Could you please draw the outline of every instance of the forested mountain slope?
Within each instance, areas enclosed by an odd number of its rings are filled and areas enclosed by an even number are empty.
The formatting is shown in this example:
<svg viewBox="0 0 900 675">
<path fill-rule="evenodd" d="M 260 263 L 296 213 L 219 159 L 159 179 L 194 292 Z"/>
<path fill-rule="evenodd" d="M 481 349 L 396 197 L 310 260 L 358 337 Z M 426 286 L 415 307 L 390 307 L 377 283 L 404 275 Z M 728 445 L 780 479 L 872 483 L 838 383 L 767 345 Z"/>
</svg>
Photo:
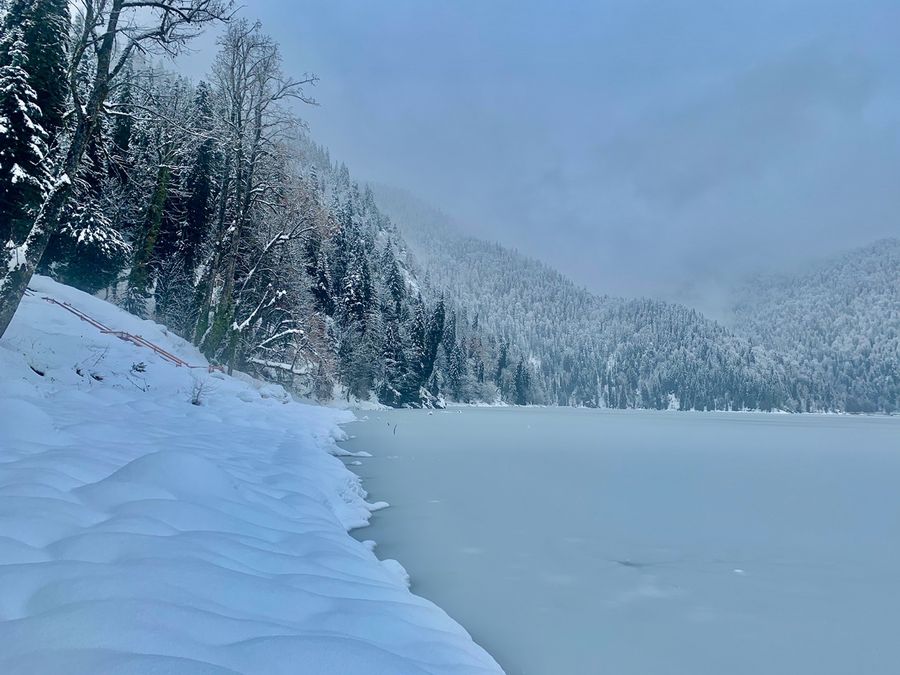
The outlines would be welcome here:
<svg viewBox="0 0 900 675">
<path fill-rule="evenodd" d="M 519 356 L 479 332 L 458 317 L 435 290 L 425 294 L 408 265 L 404 247 L 389 220 L 378 210 L 371 192 L 359 188 L 347 170 L 303 134 L 299 111 L 316 77 L 297 77 L 284 70 L 278 44 L 250 20 L 232 20 L 217 41 L 219 51 L 205 80 L 197 82 L 149 61 L 143 39 L 186 44 L 203 23 L 225 14 L 226 4 L 205 0 L 186 12 L 160 2 L 143 14 L 138 4 L 89 6 L 92 18 L 69 12 L 65 0 L 41 3 L 18 0 L 0 8 L 0 189 L 0 334 L 23 294 L 34 269 L 116 303 L 141 318 L 153 318 L 197 346 L 213 362 L 283 383 L 298 393 L 325 400 L 340 396 L 400 406 L 439 404 L 442 399 L 497 402 L 500 398 L 525 402 L 526 369 Z M 104 24 L 130 46 L 114 55 L 96 52 Z M 163 20 L 164 31 L 136 30 L 132 24 Z M 172 33 L 171 20 L 192 24 L 192 30 Z M 117 33 L 121 12 L 125 33 Z M 52 89 L 55 97 L 36 95 Z"/>
<path fill-rule="evenodd" d="M 459 234 L 445 216 L 399 190 L 379 186 L 376 191 L 381 205 L 394 219 L 433 285 L 448 289 L 451 299 L 475 318 L 479 327 L 501 336 L 532 359 L 538 380 L 534 385 L 543 401 L 553 404 L 593 406 L 716 409 L 806 409 L 808 400 L 818 399 L 788 371 L 778 356 L 729 332 L 726 328 L 683 306 L 650 300 L 631 300 L 595 296 L 546 266 L 501 246 Z"/>
<path fill-rule="evenodd" d="M 0 333 L 36 270 L 113 301 L 140 317 L 154 319 L 195 344 L 212 361 L 264 377 L 320 399 L 342 396 L 397 406 L 438 405 L 443 401 L 701 409 L 896 409 L 896 313 L 896 243 L 889 246 L 874 270 L 853 261 L 802 280 L 807 293 L 799 300 L 773 281 L 763 298 L 741 304 L 737 318 L 755 344 L 682 305 L 594 296 L 544 265 L 501 247 L 456 234 L 441 215 L 401 194 L 384 189 L 379 199 L 305 134 L 299 112 L 316 77 L 286 73 L 278 45 L 254 21 L 233 20 L 220 37 L 214 65 L 202 82 L 149 63 L 143 41 L 170 34 L 129 30 L 119 36 L 131 45 L 114 62 L 94 50 L 107 20 L 115 32 L 119 15 L 104 4 L 82 31 L 63 0 L 44 3 L 15 0 L 0 17 L 0 147 L 5 158 L 0 175 Z M 196 8 L 198 28 L 225 13 L 223 4 L 206 0 Z M 125 2 L 128 21 L 152 20 Z M 196 34 L 187 30 L 176 37 L 182 47 Z M 788 306 L 792 322 L 777 324 Z M 870 292 L 861 278 L 881 290 Z"/>
<path fill-rule="evenodd" d="M 153 318 L 196 345 L 212 361 L 259 375 L 320 399 L 342 396 L 397 406 L 439 405 L 443 400 L 629 407 L 748 408 L 795 408 L 779 365 L 760 349 L 753 349 L 688 309 L 650 302 L 599 301 L 541 266 L 499 249 L 460 239 L 438 264 L 421 269 L 410 256 L 403 237 L 366 188 L 303 132 L 296 110 L 285 101 L 308 102 L 307 88 L 315 78 L 295 78 L 283 70 L 278 45 L 255 23 L 236 21 L 220 37 L 218 54 L 206 81 L 195 82 L 135 55 L 116 70 L 106 104 L 89 127 L 60 126 L 56 149 L 74 144 L 79 134 L 88 134 L 84 154 L 72 176 L 60 178 L 68 194 L 37 269 L 63 282 L 114 301 L 141 318 Z M 0 57 L 7 53 L 25 63 L 37 63 L 40 48 L 17 37 L 15 24 L 39 25 L 40 10 L 19 2 L 5 19 L 12 42 L 0 42 Z M 75 92 L 96 86 L 81 70 L 69 68 Z M 61 157 L 55 149 L 41 165 L 61 176 Z M 38 75 L 20 67 L 23 92 Z M 9 270 L 22 268 L 18 245 Z M 61 60 L 80 56 L 63 48 Z M 58 6 L 60 31 L 65 6 Z M 45 119 L 36 105 L 33 119 Z"/>
<path fill-rule="evenodd" d="M 309 314 L 324 321 L 323 352 L 330 353 L 334 379 L 356 397 L 364 399 L 373 394 L 380 402 L 395 406 L 433 404 L 448 399 L 460 402 L 533 402 L 529 370 L 519 352 L 480 327 L 443 296 L 442 287 L 422 278 L 407 250 L 406 243 L 389 218 L 378 208 L 372 191 L 353 182 L 346 166 L 333 163 L 326 150 L 304 135 L 294 142 L 307 184 L 313 185 L 334 225 L 309 233 L 303 244 L 303 266 L 293 271 L 309 295 Z"/>
<path fill-rule="evenodd" d="M 822 384 L 822 403 L 848 412 L 900 411 L 900 239 L 887 239 L 817 265 L 798 275 L 755 278 L 737 290 L 732 319 L 734 329 L 784 354 L 804 380 Z"/>
</svg>

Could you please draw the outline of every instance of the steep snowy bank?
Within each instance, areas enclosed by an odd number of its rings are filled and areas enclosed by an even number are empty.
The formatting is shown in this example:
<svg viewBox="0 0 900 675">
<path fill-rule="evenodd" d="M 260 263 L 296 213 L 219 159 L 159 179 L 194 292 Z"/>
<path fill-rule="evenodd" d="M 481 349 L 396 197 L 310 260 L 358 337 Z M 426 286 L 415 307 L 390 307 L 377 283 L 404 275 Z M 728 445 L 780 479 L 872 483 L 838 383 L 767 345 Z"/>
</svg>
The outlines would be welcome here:
<svg viewBox="0 0 900 675">
<path fill-rule="evenodd" d="M 334 456 L 339 423 L 351 419 L 348 413 L 289 402 L 281 389 L 249 380 L 176 367 L 151 352 L 105 334 L 42 298 L 48 296 L 71 303 L 112 328 L 139 334 L 192 363 L 206 363 L 189 344 L 102 301 L 41 277 L 34 280 L 35 296 L 26 298 L 0 348 L 0 645 L 0 673 L 32 673 L 493 673 L 501 670 L 442 609 L 408 592 L 394 564 L 381 564 L 367 547 L 353 540 L 345 530 L 366 524 L 371 510 L 359 481 Z"/>
</svg>

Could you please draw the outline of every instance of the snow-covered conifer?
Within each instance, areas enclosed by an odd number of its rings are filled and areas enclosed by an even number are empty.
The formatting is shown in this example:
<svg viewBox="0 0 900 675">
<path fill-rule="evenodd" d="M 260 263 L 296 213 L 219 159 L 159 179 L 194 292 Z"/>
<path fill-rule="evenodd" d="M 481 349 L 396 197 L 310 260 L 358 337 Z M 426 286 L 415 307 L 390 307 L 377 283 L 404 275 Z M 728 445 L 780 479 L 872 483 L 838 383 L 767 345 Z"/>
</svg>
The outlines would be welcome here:
<svg viewBox="0 0 900 675">
<path fill-rule="evenodd" d="M 37 104 L 37 95 L 30 82 L 28 53 L 23 30 L 17 29 L 3 40 L 4 64 L 0 68 L 0 241 L 3 247 L 0 268 L 0 274 L 24 264 L 25 242 L 40 203 L 50 185 L 51 177 L 49 169 L 47 134 L 42 125 L 42 113 Z"/>
</svg>

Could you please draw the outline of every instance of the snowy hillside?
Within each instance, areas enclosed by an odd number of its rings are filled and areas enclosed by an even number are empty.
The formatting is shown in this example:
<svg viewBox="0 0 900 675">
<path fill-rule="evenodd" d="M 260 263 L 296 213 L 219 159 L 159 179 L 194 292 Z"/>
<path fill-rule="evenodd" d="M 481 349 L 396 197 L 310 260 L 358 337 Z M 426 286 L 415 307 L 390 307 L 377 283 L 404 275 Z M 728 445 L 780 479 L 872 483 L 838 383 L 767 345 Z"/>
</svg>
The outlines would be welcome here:
<svg viewBox="0 0 900 675">
<path fill-rule="evenodd" d="M 441 609 L 409 592 L 398 564 L 379 562 L 369 547 L 350 538 L 347 529 L 365 525 L 372 509 L 358 480 L 336 457 L 340 423 L 351 418 L 348 413 L 293 403 L 277 385 L 176 367 L 147 350 L 102 333 L 44 298 L 69 302 L 112 328 L 139 334 L 191 363 L 206 364 L 196 349 L 153 323 L 137 319 L 107 303 L 37 276 L 0 347 L 0 617 L 0 673 L 35 673 L 497 673 L 501 669 Z"/>
<path fill-rule="evenodd" d="M 880 241 L 815 266 L 804 273 L 788 276 L 758 278 L 750 281 L 737 291 L 733 309 L 733 327 L 762 344 L 778 350 L 794 363 L 805 380 L 822 384 L 824 401 L 832 407 L 853 412 L 900 411 L 900 239 Z"/>
<path fill-rule="evenodd" d="M 487 332 L 500 335 L 535 362 L 543 402 L 554 404 L 626 408 L 666 408 L 674 404 L 686 409 L 801 409 L 806 395 L 793 389 L 794 379 L 776 354 L 751 344 L 688 307 L 654 300 L 633 300 L 594 295 L 546 265 L 502 246 L 460 234 L 450 219 L 400 190 L 378 187 L 378 202 L 397 224 L 430 279 L 439 288 L 448 289 L 450 301 L 478 318 L 478 325 Z"/>
</svg>

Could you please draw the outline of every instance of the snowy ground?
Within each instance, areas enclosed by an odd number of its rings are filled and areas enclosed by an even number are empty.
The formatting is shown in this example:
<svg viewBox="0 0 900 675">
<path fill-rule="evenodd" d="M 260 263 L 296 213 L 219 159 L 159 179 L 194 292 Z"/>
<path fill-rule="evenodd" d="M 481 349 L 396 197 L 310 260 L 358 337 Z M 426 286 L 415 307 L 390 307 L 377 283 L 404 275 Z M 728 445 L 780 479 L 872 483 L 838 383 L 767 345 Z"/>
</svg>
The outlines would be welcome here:
<svg viewBox="0 0 900 675">
<path fill-rule="evenodd" d="M 370 547 L 351 538 L 346 530 L 366 524 L 372 509 L 359 482 L 333 455 L 348 413 L 289 402 L 282 389 L 245 379 L 177 368 L 148 351 L 104 334 L 40 297 L 47 295 L 72 303 L 113 328 L 140 334 L 192 363 L 206 363 L 189 344 L 106 303 L 45 279 L 35 278 L 36 295 L 25 299 L 0 350 L 0 673 L 342 673 L 500 673 L 500 668 L 442 609 L 409 593 L 399 564 L 378 562 Z M 203 387 L 200 406 L 190 404 L 197 387 Z"/>
</svg>

